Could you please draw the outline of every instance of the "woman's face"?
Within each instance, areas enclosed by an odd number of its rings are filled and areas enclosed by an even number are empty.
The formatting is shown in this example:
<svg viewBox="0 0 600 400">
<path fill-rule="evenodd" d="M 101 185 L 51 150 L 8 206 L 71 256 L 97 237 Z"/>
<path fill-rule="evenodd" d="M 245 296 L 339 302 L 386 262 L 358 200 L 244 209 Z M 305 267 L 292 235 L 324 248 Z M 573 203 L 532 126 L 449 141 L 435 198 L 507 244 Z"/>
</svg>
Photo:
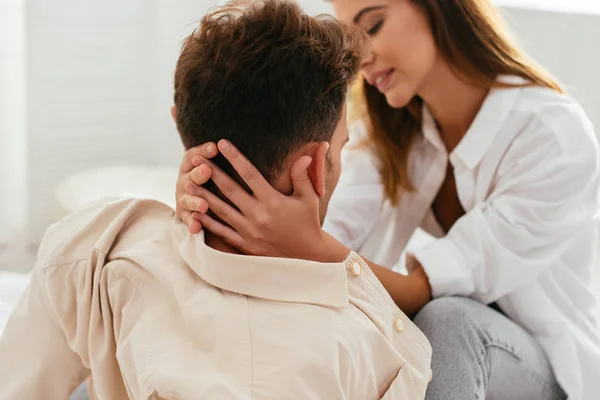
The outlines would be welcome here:
<svg viewBox="0 0 600 400">
<path fill-rule="evenodd" d="M 411 0 L 334 0 L 334 6 L 338 19 L 348 23 L 353 23 L 365 31 L 371 39 L 371 49 L 361 64 L 361 72 L 368 83 L 374 86 L 385 95 L 390 106 L 397 108 L 405 107 L 418 92 L 425 86 L 438 60 L 436 46 L 428 22 L 419 8 L 415 6 Z"/>
</svg>

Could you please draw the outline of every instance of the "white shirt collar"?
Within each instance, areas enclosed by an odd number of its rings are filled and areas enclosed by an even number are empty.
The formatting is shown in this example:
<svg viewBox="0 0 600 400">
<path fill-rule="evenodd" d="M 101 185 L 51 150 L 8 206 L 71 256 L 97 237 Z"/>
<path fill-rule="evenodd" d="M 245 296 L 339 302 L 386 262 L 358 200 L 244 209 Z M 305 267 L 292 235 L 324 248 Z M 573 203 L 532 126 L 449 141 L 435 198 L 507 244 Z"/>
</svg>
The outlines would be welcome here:
<svg viewBox="0 0 600 400">
<path fill-rule="evenodd" d="M 491 89 L 475 119 L 458 145 L 450 155 L 450 161 L 454 167 L 461 164 L 470 169 L 476 167 L 487 152 L 513 108 L 521 89 L 517 88 L 497 88 Z M 434 119 L 428 108 L 424 103 L 422 129 L 424 138 L 440 150 L 445 151 L 441 138 Z M 526 84 L 526 80 L 517 76 L 499 76 L 498 81 L 514 85 Z"/>
</svg>

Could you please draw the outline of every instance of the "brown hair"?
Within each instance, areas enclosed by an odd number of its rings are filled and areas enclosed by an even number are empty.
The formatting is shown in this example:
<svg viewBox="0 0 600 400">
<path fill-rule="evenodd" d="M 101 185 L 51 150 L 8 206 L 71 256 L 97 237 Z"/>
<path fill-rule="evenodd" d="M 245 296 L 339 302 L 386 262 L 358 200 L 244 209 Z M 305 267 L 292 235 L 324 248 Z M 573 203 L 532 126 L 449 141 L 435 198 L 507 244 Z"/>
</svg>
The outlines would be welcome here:
<svg viewBox="0 0 600 400">
<path fill-rule="evenodd" d="M 234 143 L 267 179 L 272 180 L 280 171 L 289 155 L 303 145 L 313 142 L 330 141 L 335 128 L 341 117 L 347 91 L 358 73 L 362 49 L 362 36 L 356 28 L 342 24 L 331 17 L 312 17 L 306 14 L 295 3 L 282 0 L 234 1 L 204 17 L 199 28 L 185 40 L 175 73 L 175 90 L 176 122 L 184 147 L 190 148 L 205 142 L 227 139 Z M 231 166 L 221 155 L 214 162 L 233 178 L 240 179 Z"/>
<path fill-rule="evenodd" d="M 489 0 L 410 0 L 422 11 L 430 26 L 438 51 L 459 77 L 465 81 L 483 88 L 510 87 L 515 86 L 495 80 L 500 75 L 516 75 L 526 79 L 528 87 L 535 85 L 563 92 L 553 78 L 528 58 L 508 35 L 498 11 Z M 422 100 L 416 96 L 405 108 L 395 109 L 388 105 L 384 95 L 362 79 L 354 91 L 362 94 L 354 97 L 358 102 L 357 107 L 353 107 L 367 123 L 369 131 L 368 143 L 377 153 L 381 162 L 380 173 L 386 196 L 394 205 L 398 202 L 401 191 L 414 191 L 408 172 L 408 159 L 413 139 L 421 128 L 421 118 Z"/>
</svg>

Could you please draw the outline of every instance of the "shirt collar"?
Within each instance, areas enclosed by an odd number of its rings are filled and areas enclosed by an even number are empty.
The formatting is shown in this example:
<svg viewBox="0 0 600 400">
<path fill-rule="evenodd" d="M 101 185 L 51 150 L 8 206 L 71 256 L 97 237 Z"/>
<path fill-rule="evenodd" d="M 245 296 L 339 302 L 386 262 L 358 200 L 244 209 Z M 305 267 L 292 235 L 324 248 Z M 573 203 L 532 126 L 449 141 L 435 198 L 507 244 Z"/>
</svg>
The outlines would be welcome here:
<svg viewBox="0 0 600 400">
<path fill-rule="evenodd" d="M 471 169 L 478 165 L 488 150 L 510 114 L 518 98 L 521 88 L 517 87 L 514 88 L 495 88 L 491 89 L 475 119 L 458 145 L 450 155 L 450 161 L 454 167 L 461 163 L 466 167 Z M 424 138 L 430 142 L 439 149 L 444 148 L 434 119 L 425 104 L 423 110 L 423 123 L 422 128 Z M 526 79 L 516 76 L 501 76 L 496 79 L 500 82 L 512 85 L 523 85 L 527 83 Z"/>
<path fill-rule="evenodd" d="M 190 235 L 187 231 L 187 226 L 177 220 L 175 228 L 180 241 L 179 251 L 181 256 L 198 276 L 215 287 L 235 293 L 275 301 L 314 304 L 334 308 L 339 308 L 348 306 L 348 283 L 346 263 L 320 263 L 303 260 L 282 258 L 260 257 L 220 252 L 211 248 L 205 244 L 203 231 L 197 235 Z"/>
</svg>

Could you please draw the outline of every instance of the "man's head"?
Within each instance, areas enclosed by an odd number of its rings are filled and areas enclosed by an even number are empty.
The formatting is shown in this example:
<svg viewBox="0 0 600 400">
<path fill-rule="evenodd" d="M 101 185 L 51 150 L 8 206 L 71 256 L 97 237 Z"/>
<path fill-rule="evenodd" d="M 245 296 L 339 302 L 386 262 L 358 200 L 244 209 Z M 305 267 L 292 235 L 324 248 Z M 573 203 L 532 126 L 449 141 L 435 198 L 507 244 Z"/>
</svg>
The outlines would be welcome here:
<svg viewBox="0 0 600 400">
<path fill-rule="evenodd" d="M 322 200 L 322 218 L 331 193 L 338 181 L 340 170 L 340 151 L 347 139 L 345 111 L 345 99 L 348 88 L 358 72 L 361 53 L 361 35 L 352 28 L 342 25 L 330 17 L 313 18 L 305 14 L 295 3 L 281 0 L 234 2 L 204 17 L 199 28 L 185 40 L 175 73 L 175 104 L 173 115 L 186 150 L 208 141 L 230 140 L 276 188 L 286 194 L 292 191 L 288 168 L 300 157 L 308 155 L 314 160 L 308 170 L 313 183 Z M 218 156 L 214 163 L 239 181 L 239 177 L 223 157 Z"/>
</svg>

